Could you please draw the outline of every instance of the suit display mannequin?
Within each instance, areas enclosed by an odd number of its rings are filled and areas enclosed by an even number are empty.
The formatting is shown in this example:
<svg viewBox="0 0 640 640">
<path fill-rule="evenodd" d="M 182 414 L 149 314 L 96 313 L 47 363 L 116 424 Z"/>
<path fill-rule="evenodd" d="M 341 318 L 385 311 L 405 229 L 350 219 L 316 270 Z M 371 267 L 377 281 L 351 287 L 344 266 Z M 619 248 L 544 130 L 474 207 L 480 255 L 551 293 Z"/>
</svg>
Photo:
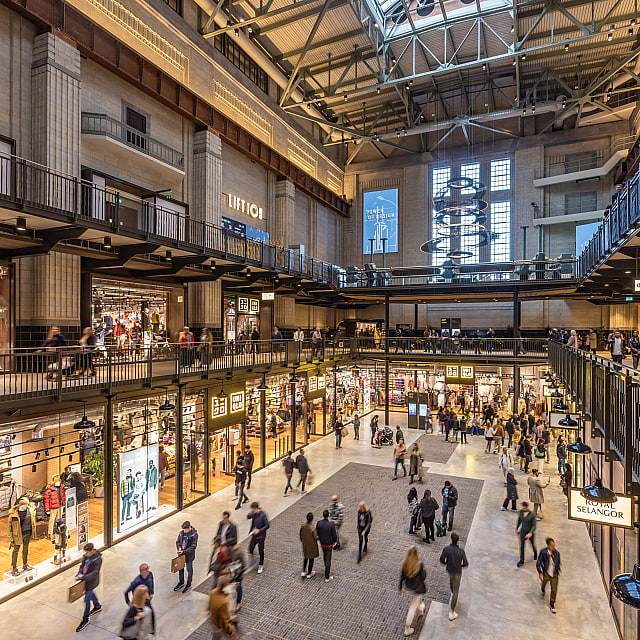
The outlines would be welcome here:
<svg viewBox="0 0 640 640">
<path fill-rule="evenodd" d="M 29 544 L 32 536 L 35 532 L 36 528 L 36 510 L 34 505 L 26 497 L 22 497 L 17 504 L 12 507 L 9 513 L 8 520 L 8 532 L 10 543 L 10 548 L 12 548 L 12 569 L 11 574 L 18 577 L 17 561 L 20 549 L 22 547 L 23 572 L 33 569 L 27 562 Z"/>
<path fill-rule="evenodd" d="M 52 477 L 52 483 L 47 486 L 44 493 L 44 497 L 45 509 L 49 516 L 48 527 L 48 534 L 50 539 L 53 539 L 53 532 L 55 521 L 63 516 L 63 511 L 66 501 L 66 490 L 57 474 Z"/>
</svg>

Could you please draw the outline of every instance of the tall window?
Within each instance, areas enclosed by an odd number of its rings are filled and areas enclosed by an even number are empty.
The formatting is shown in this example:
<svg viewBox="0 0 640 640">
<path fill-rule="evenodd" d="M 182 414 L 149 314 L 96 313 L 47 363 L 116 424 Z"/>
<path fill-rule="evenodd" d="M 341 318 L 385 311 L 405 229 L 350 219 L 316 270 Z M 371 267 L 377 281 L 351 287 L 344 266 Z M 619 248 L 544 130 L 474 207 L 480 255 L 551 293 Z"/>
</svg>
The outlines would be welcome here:
<svg viewBox="0 0 640 640">
<path fill-rule="evenodd" d="M 511 260 L 511 201 L 499 201 L 491 203 L 491 213 L 490 218 L 492 234 L 498 234 L 490 242 L 490 248 L 491 262 L 497 263 L 502 262 L 507 262 Z"/>
<path fill-rule="evenodd" d="M 472 254 L 456 260 L 462 264 L 471 264 L 482 262 L 505 262 L 511 260 L 511 224 L 512 192 L 512 160 L 508 158 L 463 163 L 446 166 L 434 167 L 431 172 L 431 198 L 437 197 L 442 189 L 446 187 L 449 180 L 457 178 L 470 178 L 476 183 L 483 183 L 487 190 L 480 197 L 489 205 L 481 211 L 486 215 L 485 229 L 492 234 L 487 246 L 480 247 L 480 238 L 473 231 L 473 227 L 460 228 L 463 235 L 442 241 L 437 252 L 433 253 L 431 263 L 435 265 L 442 265 L 451 249 Z M 462 200 L 471 198 L 476 192 L 475 186 L 462 188 L 458 192 Z M 438 238 L 435 208 L 432 212 L 432 239 Z M 473 216 L 467 216 L 463 221 L 473 222 Z M 444 223 L 453 222 L 445 216 Z"/>
<path fill-rule="evenodd" d="M 451 167 L 444 167 L 440 168 L 434 168 L 432 174 L 432 198 L 443 195 L 439 192 L 446 187 L 448 182 L 451 178 Z M 432 254 L 432 264 L 437 265 L 441 265 L 445 260 L 450 248 L 449 240 L 442 240 L 439 245 L 439 249 Z M 437 212 L 434 208 L 432 211 L 432 239 L 438 239 L 437 229 L 438 225 L 436 221 L 436 216 Z M 448 190 L 445 195 L 450 195 Z"/>
</svg>

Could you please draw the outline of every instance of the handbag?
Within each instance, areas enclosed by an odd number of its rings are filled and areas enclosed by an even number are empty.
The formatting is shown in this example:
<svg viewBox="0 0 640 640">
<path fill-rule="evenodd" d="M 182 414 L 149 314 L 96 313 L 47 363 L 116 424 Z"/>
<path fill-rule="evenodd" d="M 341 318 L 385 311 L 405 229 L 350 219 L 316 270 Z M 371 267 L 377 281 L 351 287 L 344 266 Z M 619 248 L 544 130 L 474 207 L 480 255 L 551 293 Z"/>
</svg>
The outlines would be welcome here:
<svg viewBox="0 0 640 640">
<path fill-rule="evenodd" d="M 84 579 L 73 584 L 69 587 L 68 594 L 68 602 L 71 603 L 76 601 L 83 597 L 86 591 L 86 585 Z"/>
<path fill-rule="evenodd" d="M 560 478 L 560 487 L 564 489 L 565 488 L 567 487 L 566 477 L 562 476 Z"/>
<path fill-rule="evenodd" d="M 125 639 L 134 640 L 139 637 L 140 629 L 142 623 L 142 619 L 138 619 L 131 625 L 126 627 L 123 625 L 119 633 L 119 637 Z"/>
<path fill-rule="evenodd" d="M 345 437 L 349 435 L 349 432 L 347 428 L 346 427 L 342 427 L 341 434 L 344 438 Z"/>
<path fill-rule="evenodd" d="M 175 573 L 185 568 L 186 560 L 185 555 L 181 554 L 171 560 L 171 573 Z"/>
</svg>

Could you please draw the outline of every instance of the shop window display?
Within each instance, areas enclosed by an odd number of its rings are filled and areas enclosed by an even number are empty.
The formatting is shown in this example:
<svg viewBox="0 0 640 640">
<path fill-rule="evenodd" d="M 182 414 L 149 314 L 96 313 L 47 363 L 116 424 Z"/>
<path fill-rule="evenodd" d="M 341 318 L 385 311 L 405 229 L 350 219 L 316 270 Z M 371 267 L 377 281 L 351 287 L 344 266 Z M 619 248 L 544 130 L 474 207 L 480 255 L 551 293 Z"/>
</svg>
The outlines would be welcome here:
<svg viewBox="0 0 640 640">
<path fill-rule="evenodd" d="M 260 302 L 257 298 L 246 297 L 224 296 L 224 309 L 225 339 L 229 342 L 238 342 L 238 344 L 250 341 L 255 331 L 259 336 L 260 328 L 259 318 Z"/>
<path fill-rule="evenodd" d="M 269 388 L 266 393 L 266 457 L 268 463 L 285 455 L 292 445 L 291 436 L 291 422 L 292 418 L 291 401 L 291 387 L 288 374 L 268 377 L 266 381 Z"/>
<path fill-rule="evenodd" d="M 104 508 L 103 503 L 104 476 L 102 463 L 104 414 L 102 406 L 86 411 L 86 420 L 79 421 L 77 411 L 7 424 L 0 427 L 0 522 L 1 529 L 0 564 L 3 579 L 0 583 L 0 596 L 54 570 L 59 566 L 82 555 L 81 546 L 90 541 L 100 547 L 103 543 Z"/>
</svg>

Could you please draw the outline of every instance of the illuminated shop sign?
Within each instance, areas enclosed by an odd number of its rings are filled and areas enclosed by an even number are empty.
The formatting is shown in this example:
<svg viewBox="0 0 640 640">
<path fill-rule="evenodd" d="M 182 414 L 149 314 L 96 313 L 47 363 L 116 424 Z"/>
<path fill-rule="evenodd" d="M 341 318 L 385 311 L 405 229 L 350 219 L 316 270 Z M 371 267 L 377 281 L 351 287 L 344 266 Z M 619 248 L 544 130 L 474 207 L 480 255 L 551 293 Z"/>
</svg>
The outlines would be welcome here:
<svg viewBox="0 0 640 640">
<path fill-rule="evenodd" d="M 227 415 L 227 398 L 212 397 L 211 414 L 212 418 L 218 418 Z"/>
<path fill-rule="evenodd" d="M 317 377 L 313 376 L 308 378 L 308 388 L 309 392 L 312 392 L 317 390 Z"/>
<path fill-rule="evenodd" d="M 445 368 L 445 380 L 447 383 L 468 384 L 475 384 L 475 373 L 474 366 L 464 365 L 447 365 Z"/>
<path fill-rule="evenodd" d="M 230 394 L 230 412 L 235 413 L 240 411 L 244 411 L 245 405 L 245 396 L 244 392 L 238 392 Z"/>
<path fill-rule="evenodd" d="M 592 523 L 629 528 L 633 528 L 633 501 L 630 497 L 619 494 L 616 502 L 609 504 L 604 504 L 591 501 L 581 496 L 580 489 L 571 489 L 569 496 L 569 519 L 578 520 Z"/>
<path fill-rule="evenodd" d="M 320 389 L 325 389 L 325 377 L 324 375 L 322 376 L 318 376 L 317 381 L 317 388 Z"/>
<path fill-rule="evenodd" d="M 264 219 L 263 214 L 263 208 L 254 203 L 252 203 L 232 194 L 226 194 L 226 203 L 228 207 L 235 210 L 248 215 L 256 219 Z"/>
<path fill-rule="evenodd" d="M 255 314 L 259 313 L 259 300 L 250 298 L 240 297 L 238 300 L 238 309 L 239 313 L 248 313 Z"/>
</svg>

